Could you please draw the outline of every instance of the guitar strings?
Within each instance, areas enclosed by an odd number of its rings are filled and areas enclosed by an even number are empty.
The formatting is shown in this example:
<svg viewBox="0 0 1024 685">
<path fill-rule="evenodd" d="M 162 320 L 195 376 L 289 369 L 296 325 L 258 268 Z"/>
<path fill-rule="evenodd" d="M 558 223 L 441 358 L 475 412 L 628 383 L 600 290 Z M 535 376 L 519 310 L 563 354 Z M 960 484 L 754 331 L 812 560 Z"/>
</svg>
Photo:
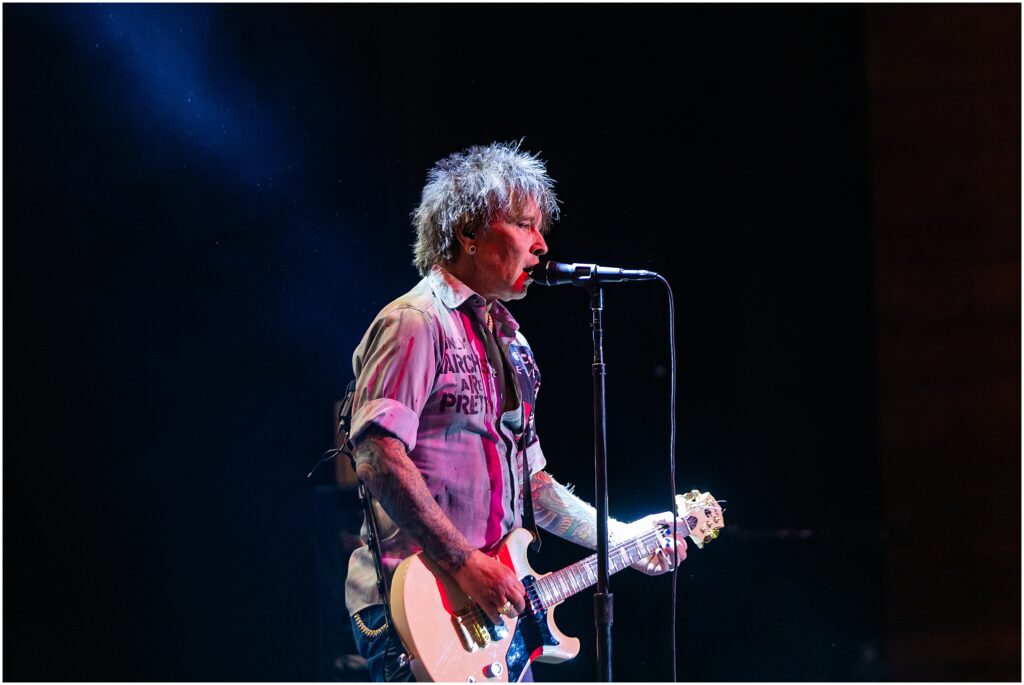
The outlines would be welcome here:
<svg viewBox="0 0 1024 685">
<path fill-rule="evenodd" d="M 569 570 L 578 567 L 594 574 L 597 564 L 596 554 L 569 566 L 536 579 L 534 598 L 531 596 L 531 605 L 527 608 L 536 613 L 542 611 L 578 592 L 593 585 L 596 581 L 589 582 L 578 589 L 574 589 L 571 579 L 579 576 Z M 655 528 L 637 537 L 618 544 L 609 549 L 609 558 L 614 553 L 625 551 L 631 545 L 639 551 L 641 541 L 645 546 L 653 542 L 668 529 L 667 524 L 665 529 Z M 479 620 L 487 615 L 479 605 L 473 605 L 476 607 L 458 615 L 464 619 Z M 540 594 L 546 589 L 552 590 L 546 593 L 550 596 L 550 601 L 546 603 Z M 720 513 L 725 510 L 719 506 L 704 506 Z M 563 595 L 560 589 L 555 583 L 561 583 L 569 592 Z M 688 536 L 693 530 L 683 523 Z"/>
<path fill-rule="evenodd" d="M 595 583 L 589 582 L 575 591 L 567 578 L 573 577 L 570 568 L 581 567 L 592 573 L 596 567 L 597 557 L 593 555 L 570 566 L 537 579 L 535 596 L 536 600 L 531 599 L 530 609 L 535 613 L 540 612 Z M 619 544 L 609 549 L 609 558 L 613 552 L 617 553 L 625 550 L 631 545 L 639 549 L 639 543 L 643 542 L 645 546 L 651 543 L 656 543 L 657 538 L 664 533 L 659 529 L 653 529 L 642 535 Z M 553 595 L 551 602 L 545 603 L 541 597 L 542 585 L 551 586 L 556 580 L 565 581 L 564 586 L 571 591 L 562 597 L 558 591 L 547 594 Z M 478 605 L 473 605 L 476 607 L 458 616 L 464 619 L 478 620 L 487 615 Z"/>
</svg>

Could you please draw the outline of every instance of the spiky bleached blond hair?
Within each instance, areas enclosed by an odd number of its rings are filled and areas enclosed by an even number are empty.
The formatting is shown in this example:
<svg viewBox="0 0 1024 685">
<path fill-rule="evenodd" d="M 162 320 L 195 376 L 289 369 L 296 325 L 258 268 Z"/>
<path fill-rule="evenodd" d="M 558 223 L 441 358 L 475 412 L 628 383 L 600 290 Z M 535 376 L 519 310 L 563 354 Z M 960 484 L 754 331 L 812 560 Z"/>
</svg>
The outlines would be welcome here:
<svg viewBox="0 0 1024 685">
<path fill-rule="evenodd" d="M 547 174 L 544 162 L 537 155 L 520 151 L 521 141 L 470 147 L 440 160 L 429 170 L 419 206 L 412 215 L 417 236 L 414 248 L 414 263 L 421 275 L 426 275 L 434 264 L 450 263 L 455 257 L 456 233 L 486 231 L 494 219 L 511 215 L 529 198 L 533 198 L 542 214 L 541 232 L 546 233 L 559 214 L 558 202 L 553 189 L 554 182 Z"/>
</svg>

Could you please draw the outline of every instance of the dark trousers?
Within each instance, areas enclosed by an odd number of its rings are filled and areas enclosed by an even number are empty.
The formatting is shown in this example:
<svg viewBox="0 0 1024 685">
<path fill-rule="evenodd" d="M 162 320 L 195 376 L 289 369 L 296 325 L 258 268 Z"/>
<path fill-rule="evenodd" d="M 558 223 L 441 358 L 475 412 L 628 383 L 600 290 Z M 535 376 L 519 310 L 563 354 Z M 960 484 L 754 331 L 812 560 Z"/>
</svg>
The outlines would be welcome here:
<svg viewBox="0 0 1024 685">
<path fill-rule="evenodd" d="M 367 636 L 353 617 L 351 621 L 356 647 L 361 656 L 367 659 L 371 679 L 375 682 L 404 682 L 413 680 L 408 664 L 399 658 L 403 653 L 398 636 L 392 636 L 392 630 L 385 630 L 374 636 Z M 373 605 L 357 613 L 364 626 L 371 631 L 377 631 L 385 625 L 386 619 L 383 605 Z"/>
</svg>

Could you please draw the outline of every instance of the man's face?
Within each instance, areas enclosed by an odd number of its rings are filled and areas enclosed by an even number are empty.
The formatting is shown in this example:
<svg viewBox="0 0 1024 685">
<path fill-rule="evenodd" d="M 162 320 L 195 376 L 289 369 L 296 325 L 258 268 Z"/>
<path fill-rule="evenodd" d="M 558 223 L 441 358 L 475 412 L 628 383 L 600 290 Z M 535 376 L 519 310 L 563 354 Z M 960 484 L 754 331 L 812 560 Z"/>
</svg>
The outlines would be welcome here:
<svg viewBox="0 0 1024 685">
<path fill-rule="evenodd" d="M 487 300 L 498 299 L 504 301 L 524 298 L 530 280 L 525 270 L 539 264 L 539 256 L 547 253 L 547 245 L 540 231 L 542 215 L 535 201 L 531 198 L 509 216 L 498 218 L 491 222 L 489 230 L 479 234 L 476 244 L 478 250 L 474 260 L 477 277 L 476 289 Z"/>
</svg>

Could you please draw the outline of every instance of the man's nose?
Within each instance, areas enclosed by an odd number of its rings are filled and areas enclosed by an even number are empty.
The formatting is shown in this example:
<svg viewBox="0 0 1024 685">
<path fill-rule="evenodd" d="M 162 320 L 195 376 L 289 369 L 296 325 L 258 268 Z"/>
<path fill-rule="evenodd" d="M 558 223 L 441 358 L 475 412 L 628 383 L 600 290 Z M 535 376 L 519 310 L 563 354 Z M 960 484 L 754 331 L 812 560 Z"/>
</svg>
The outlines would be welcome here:
<svg viewBox="0 0 1024 685">
<path fill-rule="evenodd" d="M 546 254 L 548 250 L 546 243 L 542 234 L 538 230 L 536 233 L 536 237 L 533 248 L 531 251 L 532 254 L 539 256 Z"/>
</svg>

